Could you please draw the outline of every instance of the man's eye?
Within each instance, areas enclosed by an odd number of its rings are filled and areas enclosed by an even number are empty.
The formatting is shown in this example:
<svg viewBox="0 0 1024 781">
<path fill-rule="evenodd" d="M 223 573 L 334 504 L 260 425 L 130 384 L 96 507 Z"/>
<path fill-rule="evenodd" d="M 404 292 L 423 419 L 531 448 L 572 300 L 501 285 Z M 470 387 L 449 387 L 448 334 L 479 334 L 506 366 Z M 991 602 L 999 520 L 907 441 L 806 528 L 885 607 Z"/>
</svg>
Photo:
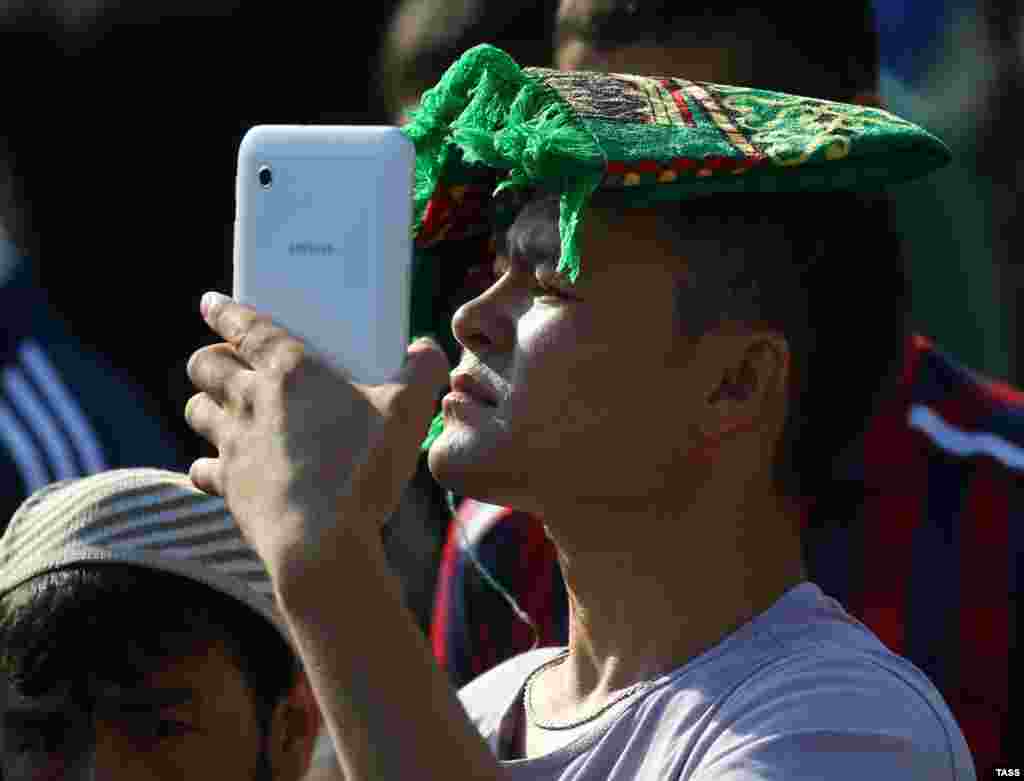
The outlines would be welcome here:
<svg viewBox="0 0 1024 781">
<path fill-rule="evenodd" d="M 549 274 L 537 274 L 534 278 L 534 293 L 538 296 L 548 296 L 563 299 L 571 299 L 575 297 L 566 289 L 567 283 L 561 282 L 560 277 Z"/>
<path fill-rule="evenodd" d="M 539 284 L 535 286 L 534 293 L 535 297 L 563 299 L 568 297 L 561 291 L 556 288 Z"/>
</svg>

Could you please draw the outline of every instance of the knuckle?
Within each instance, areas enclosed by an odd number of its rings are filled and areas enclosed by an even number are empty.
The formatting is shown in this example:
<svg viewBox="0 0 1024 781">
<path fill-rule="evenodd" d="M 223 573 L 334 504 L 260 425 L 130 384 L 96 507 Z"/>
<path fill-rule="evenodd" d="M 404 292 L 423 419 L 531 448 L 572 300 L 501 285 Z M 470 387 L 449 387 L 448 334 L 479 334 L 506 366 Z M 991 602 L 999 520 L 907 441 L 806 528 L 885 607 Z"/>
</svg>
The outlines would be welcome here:
<svg viewBox="0 0 1024 781">
<path fill-rule="evenodd" d="M 283 343 L 280 350 L 275 352 L 275 358 L 268 374 L 274 396 L 283 402 L 301 395 L 301 391 L 316 373 L 318 367 L 315 359 L 307 353 L 302 342 L 291 339 Z"/>
<path fill-rule="evenodd" d="M 261 414 L 268 420 L 275 419 L 280 416 L 282 409 L 287 406 L 290 387 L 294 382 L 294 376 L 274 371 L 262 372 L 254 379 L 247 398 L 241 402 L 243 406 L 242 414 L 251 414 L 258 408 L 262 410 Z"/>
<path fill-rule="evenodd" d="M 249 328 L 254 321 L 266 318 L 250 307 L 233 300 L 225 300 L 216 310 L 215 317 L 224 328 L 235 334 L 240 334 Z"/>
<path fill-rule="evenodd" d="M 240 329 L 237 341 L 237 347 L 240 353 L 248 359 L 257 358 L 265 353 L 272 344 L 280 329 L 275 326 L 270 319 L 262 316 L 254 316 L 244 328 Z"/>
<path fill-rule="evenodd" d="M 282 375 L 291 375 L 297 373 L 305 363 L 306 357 L 305 345 L 300 341 L 293 338 L 283 338 L 278 341 L 277 346 L 270 357 L 269 365 L 272 370 Z"/>
<path fill-rule="evenodd" d="M 238 372 L 227 379 L 225 386 L 225 391 L 233 406 L 245 414 L 250 414 L 253 408 L 254 394 L 252 375 L 247 372 Z"/>
<path fill-rule="evenodd" d="M 218 443 L 217 449 L 221 464 L 233 462 L 240 453 L 240 446 L 237 438 L 229 433 L 226 433 Z"/>
<path fill-rule="evenodd" d="M 235 342 L 247 325 L 245 313 L 237 308 L 220 304 L 210 311 L 208 319 L 212 328 L 229 342 Z"/>
</svg>

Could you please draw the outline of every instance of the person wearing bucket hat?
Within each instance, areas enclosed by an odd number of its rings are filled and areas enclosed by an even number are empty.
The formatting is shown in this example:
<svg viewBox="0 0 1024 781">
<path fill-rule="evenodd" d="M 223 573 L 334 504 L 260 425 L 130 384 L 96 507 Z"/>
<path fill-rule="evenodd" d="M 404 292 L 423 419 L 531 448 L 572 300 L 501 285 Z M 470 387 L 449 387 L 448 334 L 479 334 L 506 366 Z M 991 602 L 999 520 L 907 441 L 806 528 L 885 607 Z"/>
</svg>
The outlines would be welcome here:
<svg viewBox="0 0 1024 781">
<path fill-rule="evenodd" d="M 283 621 L 274 605 L 271 585 L 261 561 L 242 538 L 221 499 L 198 492 L 184 473 L 133 467 L 54 483 L 34 493 L 18 508 L 0 542 L 0 632 L 4 688 L 0 718 L 0 766 L 6 781 L 41 778 L 302 779 L 307 770 L 321 719 Z"/>
<path fill-rule="evenodd" d="M 467 51 L 425 95 L 405 131 L 416 145 L 417 272 L 457 259 L 494 266 L 492 284 L 458 309 L 451 326 L 464 352 L 428 438 L 430 471 L 453 492 L 537 513 L 557 548 L 571 603 L 569 648 L 532 650 L 493 669 L 454 694 L 412 619 L 382 555 L 379 532 L 412 472 L 446 362 L 436 343 L 418 339 L 392 383 L 365 387 L 332 371 L 268 317 L 216 293 L 203 296 L 202 315 L 225 342 L 195 352 L 188 373 L 199 391 L 184 410 L 190 425 L 218 449 L 218 457 L 195 462 L 189 474 L 198 487 L 221 496 L 265 563 L 349 778 L 731 779 L 899 777 L 969 779 L 975 775 L 960 731 L 934 686 L 805 578 L 800 557 L 802 475 L 788 462 L 803 415 L 805 365 L 819 316 L 863 311 L 870 299 L 852 301 L 884 251 L 866 246 L 857 266 L 829 269 L 826 236 L 860 240 L 847 219 L 863 191 L 926 174 L 949 160 L 944 144 L 925 131 L 880 109 L 687 80 L 521 68 L 500 50 L 484 45 Z M 831 298 L 802 295 L 832 281 Z M 363 628 L 358 639 L 345 635 L 353 620 Z"/>
</svg>

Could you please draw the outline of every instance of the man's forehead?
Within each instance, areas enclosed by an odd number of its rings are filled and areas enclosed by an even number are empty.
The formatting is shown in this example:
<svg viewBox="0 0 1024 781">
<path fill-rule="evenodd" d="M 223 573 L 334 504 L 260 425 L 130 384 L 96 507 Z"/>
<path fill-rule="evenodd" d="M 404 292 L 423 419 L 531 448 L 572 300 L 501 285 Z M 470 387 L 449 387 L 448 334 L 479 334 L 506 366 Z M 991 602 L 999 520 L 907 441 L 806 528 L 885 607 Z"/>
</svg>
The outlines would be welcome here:
<svg viewBox="0 0 1024 781">
<path fill-rule="evenodd" d="M 183 655 L 169 657 L 140 669 L 126 660 L 122 670 L 106 666 L 101 670 L 91 670 L 88 665 L 77 671 L 67 679 L 50 683 L 43 691 L 30 691 L 26 693 L 17 680 L 1 676 L 4 705 L 25 709 L 57 709 L 71 707 L 75 705 L 87 707 L 164 707 L 194 698 L 209 681 L 226 675 L 231 665 L 222 649 L 211 647 Z"/>
</svg>

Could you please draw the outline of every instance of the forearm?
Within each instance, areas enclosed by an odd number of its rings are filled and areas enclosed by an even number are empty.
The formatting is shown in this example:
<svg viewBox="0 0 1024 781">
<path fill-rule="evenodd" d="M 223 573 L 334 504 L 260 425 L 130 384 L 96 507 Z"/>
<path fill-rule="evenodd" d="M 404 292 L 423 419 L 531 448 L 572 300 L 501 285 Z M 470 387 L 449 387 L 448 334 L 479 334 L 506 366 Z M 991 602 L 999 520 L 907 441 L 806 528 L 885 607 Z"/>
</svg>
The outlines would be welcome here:
<svg viewBox="0 0 1024 781">
<path fill-rule="evenodd" d="M 334 572 L 328 588 L 315 588 L 316 577 L 291 578 L 292 584 L 278 589 L 278 597 L 297 642 L 310 679 L 339 755 L 338 759 L 347 780 L 423 778 L 468 779 L 500 779 L 504 775 L 481 737 L 467 718 L 446 677 L 433 661 L 427 642 L 404 605 L 397 579 L 387 569 L 382 556 L 375 553 L 360 558 L 359 573 L 351 571 L 349 563 L 358 557 L 346 556 L 346 573 Z"/>
</svg>

